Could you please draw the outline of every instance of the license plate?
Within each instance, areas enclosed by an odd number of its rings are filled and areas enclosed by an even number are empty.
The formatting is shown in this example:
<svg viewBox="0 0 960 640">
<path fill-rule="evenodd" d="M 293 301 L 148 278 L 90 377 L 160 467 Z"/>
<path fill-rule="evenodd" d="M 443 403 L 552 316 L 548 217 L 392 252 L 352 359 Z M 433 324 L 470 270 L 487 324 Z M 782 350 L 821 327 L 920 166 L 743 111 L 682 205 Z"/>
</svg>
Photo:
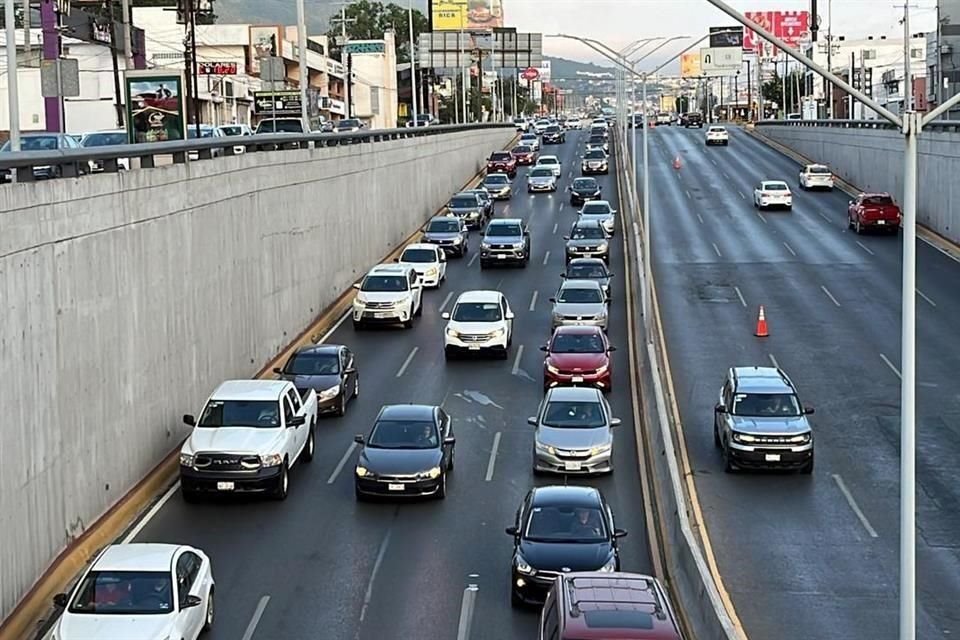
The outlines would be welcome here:
<svg viewBox="0 0 960 640">
<path fill-rule="evenodd" d="M 877 223 L 879 225 L 885 225 L 886 223 L 886 221 L 884 220 L 878 220 Z"/>
<path fill-rule="evenodd" d="M 565 461 L 564 466 L 566 471 L 577 471 L 581 470 L 581 463 L 577 461 Z"/>
<path fill-rule="evenodd" d="M 497 258 L 501 260 L 506 259 L 507 256 L 504 254 L 499 254 L 498 253 Z"/>
<path fill-rule="evenodd" d="M 583 380 L 585 379 L 581 376 L 574 376 L 576 377 L 572 377 L 572 382 L 576 383 L 585 381 Z"/>
<path fill-rule="evenodd" d="M 766 454 L 765 457 L 765 461 L 770 462 L 777 462 L 781 461 L 781 455 L 779 454 Z"/>
<path fill-rule="evenodd" d="M 374 315 L 375 318 L 386 318 L 390 317 L 390 314 L 385 312 L 375 312 Z"/>
<path fill-rule="evenodd" d="M 231 491 L 235 489 L 235 482 L 217 482 L 217 489 L 220 491 Z"/>
<path fill-rule="evenodd" d="M 388 484 L 388 490 L 391 491 L 403 491 L 404 489 L 404 485 L 402 484 L 394 484 L 390 483 L 392 484 Z"/>
<path fill-rule="evenodd" d="M 469 345 L 468 348 L 469 350 L 474 351 L 478 351 L 480 350 L 480 346 L 478 345 Z"/>
</svg>

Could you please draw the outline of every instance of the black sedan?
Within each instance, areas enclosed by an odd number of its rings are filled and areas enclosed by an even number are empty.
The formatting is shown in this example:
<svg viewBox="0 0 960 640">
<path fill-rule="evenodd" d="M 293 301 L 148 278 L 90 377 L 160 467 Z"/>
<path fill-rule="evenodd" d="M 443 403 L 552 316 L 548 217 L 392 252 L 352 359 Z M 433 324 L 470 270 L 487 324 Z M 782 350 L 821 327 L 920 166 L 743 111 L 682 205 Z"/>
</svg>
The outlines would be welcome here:
<svg viewBox="0 0 960 640">
<path fill-rule="evenodd" d="M 601 186 L 595 178 L 589 177 L 582 177 L 574 180 L 568 190 L 570 194 L 570 203 L 574 205 L 582 204 L 587 201 L 601 198 Z"/>
<path fill-rule="evenodd" d="M 558 574 L 574 571 L 619 571 L 620 563 L 617 541 L 628 532 L 615 528 L 612 513 L 605 499 L 598 489 L 585 486 L 545 486 L 531 489 L 517 511 L 516 524 L 505 531 L 515 539 L 511 573 L 511 601 L 514 606 L 542 603 Z"/>
<path fill-rule="evenodd" d="M 355 471 L 355 487 L 357 500 L 362 500 L 368 496 L 403 497 L 431 496 L 442 499 L 446 497 L 448 473 L 453 470 L 455 440 L 450 417 L 441 407 L 408 404 L 404 405 L 387 405 L 382 408 L 368 437 L 357 435 L 354 440 L 362 446 Z"/>
<path fill-rule="evenodd" d="M 275 368 L 274 372 L 282 379 L 291 381 L 303 395 L 307 389 L 312 389 L 316 392 L 318 400 L 318 411 L 322 413 L 331 413 L 338 416 L 345 415 L 348 402 L 359 395 L 359 375 L 356 367 L 353 353 L 344 345 L 318 344 L 299 349 L 290 357 L 282 368 Z"/>
</svg>

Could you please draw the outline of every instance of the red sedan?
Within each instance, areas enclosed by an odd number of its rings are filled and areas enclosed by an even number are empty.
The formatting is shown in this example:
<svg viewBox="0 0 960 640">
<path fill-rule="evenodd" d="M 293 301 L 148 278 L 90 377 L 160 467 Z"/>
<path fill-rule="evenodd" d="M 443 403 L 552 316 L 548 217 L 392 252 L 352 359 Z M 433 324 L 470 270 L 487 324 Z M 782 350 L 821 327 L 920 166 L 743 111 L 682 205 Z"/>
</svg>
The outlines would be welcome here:
<svg viewBox="0 0 960 640">
<path fill-rule="evenodd" d="M 848 227 L 855 230 L 858 235 L 868 229 L 874 229 L 886 231 L 893 234 L 897 234 L 901 221 L 901 210 L 889 193 L 861 193 L 857 198 L 848 204 Z"/>
<path fill-rule="evenodd" d="M 559 386 L 577 386 L 581 385 L 597 387 L 605 392 L 610 391 L 612 376 L 612 364 L 610 354 L 616 347 L 610 346 L 606 336 L 600 327 L 590 326 L 560 326 L 555 331 L 549 343 L 540 349 L 546 353 L 544 363 L 544 389 Z"/>
<path fill-rule="evenodd" d="M 504 151 L 502 152 L 496 152 L 492 153 L 487 162 L 487 173 L 506 173 L 511 178 L 515 177 L 517 168 L 517 162 L 513 155 L 509 152 Z"/>
<path fill-rule="evenodd" d="M 536 162 L 538 155 L 531 147 L 522 145 L 513 148 L 511 154 L 518 165 L 531 166 Z"/>
</svg>

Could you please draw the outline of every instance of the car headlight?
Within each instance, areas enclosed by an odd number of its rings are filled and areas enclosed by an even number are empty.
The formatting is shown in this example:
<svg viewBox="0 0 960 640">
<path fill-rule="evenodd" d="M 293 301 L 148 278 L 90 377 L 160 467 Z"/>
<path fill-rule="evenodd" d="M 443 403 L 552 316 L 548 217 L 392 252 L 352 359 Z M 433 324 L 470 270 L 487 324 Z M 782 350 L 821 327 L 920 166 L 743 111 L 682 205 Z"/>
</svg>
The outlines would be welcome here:
<svg viewBox="0 0 960 640">
<path fill-rule="evenodd" d="M 808 433 L 797 435 L 790 438 L 790 442 L 793 443 L 804 444 L 809 443 L 812 439 L 812 434 L 808 432 Z"/>
<path fill-rule="evenodd" d="M 537 450 L 545 452 L 551 455 L 555 455 L 556 451 L 555 447 L 549 445 L 545 445 L 537 441 L 535 444 Z"/>
<path fill-rule="evenodd" d="M 616 572 L 616 560 L 613 556 L 608 562 L 598 569 L 598 571 L 603 572 Z"/>
<path fill-rule="evenodd" d="M 418 478 L 423 479 L 434 479 L 438 478 L 441 474 L 441 469 L 439 466 L 435 466 L 427 471 L 417 474 Z"/>
<path fill-rule="evenodd" d="M 548 372 L 555 374 L 559 374 L 560 370 L 552 365 L 548 364 L 546 368 L 547 368 Z"/>
<path fill-rule="evenodd" d="M 430 276 L 434 276 L 437 275 L 438 271 L 436 267 L 431 267 L 426 270 L 426 275 Z"/>
<path fill-rule="evenodd" d="M 733 435 L 733 439 L 738 442 L 751 443 L 756 441 L 756 439 L 753 435 L 745 434 L 735 433 Z"/>
<path fill-rule="evenodd" d="M 355 470 L 355 472 L 358 477 L 372 477 L 373 473 L 366 468 L 360 465 L 358 465 Z"/>
<path fill-rule="evenodd" d="M 516 242 L 512 245 L 514 249 L 520 249 L 524 248 L 524 243 L 522 242 Z"/>
<path fill-rule="evenodd" d="M 179 458 L 179 464 L 182 466 L 193 467 L 194 463 L 195 456 L 192 454 L 180 453 Z"/>
<path fill-rule="evenodd" d="M 491 244 L 485 241 L 484 240 L 481 244 L 481 249 L 488 250 L 491 248 Z"/>
<path fill-rule="evenodd" d="M 459 244 L 461 243 L 463 239 L 461 236 L 458 236 L 453 239 L 453 243 L 455 244 Z"/>
<path fill-rule="evenodd" d="M 455 329 L 451 328 L 447 328 L 446 331 L 446 335 L 453 338 L 457 338 L 460 336 L 460 332 Z"/>
<path fill-rule="evenodd" d="M 532 575 L 536 573 L 536 570 L 530 565 L 519 555 L 515 557 L 515 564 L 516 570 L 520 573 L 527 575 Z"/>
<path fill-rule="evenodd" d="M 354 300 L 353 305 L 354 303 L 354 307 L 363 308 L 365 307 L 366 303 L 365 299 L 362 299 L 364 298 L 358 296 Z"/>
<path fill-rule="evenodd" d="M 602 375 L 606 373 L 609 369 L 609 365 L 603 365 L 597 369 L 596 372 L 597 375 Z"/>
<path fill-rule="evenodd" d="M 329 399 L 337 395 L 340 391 L 340 385 L 339 384 L 323 390 L 318 394 L 320 399 L 323 400 Z"/>
<path fill-rule="evenodd" d="M 503 336 L 506 332 L 505 328 L 502 328 L 502 327 L 495 330 L 491 333 L 491 337 L 493 338 L 497 338 Z"/>
<path fill-rule="evenodd" d="M 609 452 L 612 448 L 612 444 L 608 444 L 597 446 L 591 448 L 591 455 L 597 455 L 603 453 Z"/>
<path fill-rule="evenodd" d="M 606 251 L 608 248 L 608 244 L 607 242 L 603 242 L 598 245 L 598 250 L 601 251 Z"/>
<path fill-rule="evenodd" d="M 283 454 L 275 453 L 260 455 L 261 465 L 265 467 L 273 467 L 281 465 L 283 461 Z"/>
</svg>

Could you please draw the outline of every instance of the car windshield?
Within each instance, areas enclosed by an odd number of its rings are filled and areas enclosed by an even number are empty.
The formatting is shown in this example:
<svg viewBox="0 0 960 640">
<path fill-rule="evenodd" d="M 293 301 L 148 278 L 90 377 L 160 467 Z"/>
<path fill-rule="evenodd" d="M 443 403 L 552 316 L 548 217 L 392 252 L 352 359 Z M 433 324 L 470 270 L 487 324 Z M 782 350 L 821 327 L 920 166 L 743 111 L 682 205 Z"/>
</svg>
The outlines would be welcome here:
<svg viewBox="0 0 960 640">
<path fill-rule="evenodd" d="M 720 127 L 710 127 L 709 132 L 715 133 L 719 133 L 727 131 L 724 128 Z"/>
<path fill-rule="evenodd" d="M 572 188 L 578 190 L 596 190 L 599 185 L 595 180 L 587 179 L 575 179 L 572 185 Z"/>
<path fill-rule="evenodd" d="M 431 449 L 439 447 L 439 440 L 436 426 L 431 421 L 408 420 L 381 420 L 376 423 L 367 443 L 367 447 L 386 449 Z"/>
<path fill-rule="evenodd" d="M 509 177 L 502 175 L 490 175 L 485 178 L 484 184 L 497 185 L 503 185 L 510 183 Z"/>
<path fill-rule="evenodd" d="M 174 611 L 174 604 L 172 582 L 170 573 L 165 571 L 92 571 L 86 575 L 69 607 L 69 612 L 73 614 L 110 614 L 131 615 L 168 614 Z"/>
<path fill-rule="evenodd" d="M 550 350 L 553 353 L 604 353 L 604 346 L 602 338 L 597 333 L 585 334 L 566 334 L 560 333 L 554 337 Z"/>
<path fill-rule="evenodd" d="M 361 286 L 361 291 L 370 292 L 401 292 L 407 290 L 407 278 L 403 275 L 369 275 L 365 277 Z"/>
<path fill-rule="evenodd" d="M 446 219 L 442 220 L 434 220 L 430 222 L 427 228 L 427 232 L 440 233 L 457 233 L 460 229 L 460 221 L 456 219 Z"/>
<path fill-rule="evenodd" d="M 566 274 L 568 278 L 607 278 L 607 273 L 605 267 L 601 264 L 571 264 L 567 268 Z"/>
<path fill-rule="evenodd" d="M 583 214 L 608 214 L 612 211 L 608 203 L 597 203 L 586 203 L 581 210 Z"/>
<path fill-rule="evenodd" d="M 21 151 L 49 151 L 58 149 L 58 140 L 57 136 L 30 136 L 21 138 Z M 10 143 L 9 139 L 0 150 L 6 152 L 10 151 Z"/>
<path fill-rule="evenodd" d="M 548 168 L 535 168 L 529 173 L 530 177 L 553 177 L 553 171 Z"/>
<path fill-rule="evenodd" d="M 516 146 L 512 151 L 513 154 L 528 154 L 532 152 L 531 147 L 527 146 Z"/>
<path fill-rule="evenodd" d="M 892 205 L 893 201 L 891 197 L 887 196 L 871 196 L 863 199 L 863 203 L 869 205 Z"/>
<path fill-rule="evenodd" d="M 606 422 L 600 404 L 596 402 L 558 401 L 552 401 L 547 404 L 541 423 L 545 426 L 557 428 L 597 428 L 605 426 Z"/>
<path fill-rule="evenodd" d="M 548 133 L 559 133 L 561 128 L 557 125 L 552 125 L 547 127 L 545 131 Z"/>
<path fill-rule="evenodd" d="M 603 302 L 603 296 L 600 288 L 576 287 L 564 287 L 558 292 L 557 301 L 563 303 L 576 303 L 580 304 L 595 303 Z"/>
<path fill-rule="evenodd" d="M 260 123 L 257 128 L 257 133 L 271 133 L 275 132 L 290 133 L 302 133 L 303 129 L 302 124 L 297 120 L 265 120 Z"/>
<path fill-rule="evenodd" d="M 490 161 L 509 161 L 512 157 L 509 152 L 494 152 L 490 157 Z"/>
<path fill-rule="evenodd" d="M 555 165 L 559 163 L 559 162 L 555 157 L 545 156 L 539 159 L 537 165 Z"/>
<path fill-rule="evenodd" d="M 515 237 L 519 237 L 522 233 L 520 226 L 511 224 L 490 224 L 486 231 L 486 236 L 498 236 L 503 237 L 508 236 Z"/>
<path fill-rule="evenodd" d="M 196 426 L 205 428 L 236 427 L 274 428 L 280 427 L 279 403 L 275 400 L 248 401 L 244 400 L 210 400 L 206 406 Z"/>
<path fill-rule="evenodd" d="M 493 302 L 461 302 L 456 305 L 451 318 L 456 321 L 461 322 L 499 322 L 502 318 L 502 311 L 499 303 Z"/>
<path fill-rule="evenodd" d="M 88 134 L 82 138 L 81 146 L 86 147 L 95 147 L 128 144 L 128 138 L 126 132 L 109 132 L 105 133 L 94 133 Z"/>
<path fill-rule="evenodd" d="M 832 172 L 826 167 L 820 167 L 817 166 L 813 167 L 809 167 L 808 172 L 812 174 L 829 174 Z"/>
<path fill-rule="evenodd" d="M 600 149 L 592 149 L 587 152 L 585 156 L 586 159 L 590 159 L 599 160 L 605 159 L 605 153 Z"/>
<path fill-rule="evenodd" d="M 535 506 L 531 511 L 524 535 L 525 539 L 537 542 L 590 543 L 602 542 L 606 540 L 606 529 L 600 509 L 592 507 L 548 506 Z"/>
<path fill-rule="evenodd" d="M 753 417 L 797 417 L 801 415 L 799 403 L 795 395 L 787 393 L 783 394 L 735 394 L 733 404 L 733 414 L 738 416 Z"/>
<path fill-rule="evenodd" d="M 283 372 L 292 375 L 333 375 L 338 374 L 340 370 L 339 361 L 339 356 L 335 353 L 298 353 L 293 357 Z"/>
<path fill-rule="evenodd" d="M 588 141 L 589 143 L 594 144 L 600 145 L 604 144 L 605 140 L 602 135 L 592 135 Z"/>
<path fill-rule="evenodd" d="M 355 128 L 359 128 L 361 125 L 360 121 L 355 119 L 345 119 L 338 122 L 338 129 L 342 130 Z"/>
<path fill-rule="evenodd" d="M 602 228 L 598 226 L 594 227 L 578 227 L 574 227 L 571 237 L 572 240 L 593 239 L 602 239 L 606 237 Z"/>
<path fill-rule="evenodd" d="M 404 250 L 399 261 L 407 263 L 434 263 L 438 262 L 436 250 L 424 248 L 409 248 Z"/>
<path fill-rule="evenodd" d="M 788 190 L 787 184 L 782 183 L 766 183 L 763 188 L 766 191 L 784 191 Z"/>
<path fill-rule="evenodd" d="M 468 208 L 477 206 L 477 201 L 476 197 L 471 195 L 472 196 L 459 196 L 451 198 L 448 207 L 453 208 Z"/>
<path fill-rule="evenodd" d="M 222 133 L 227 136 L 238 136 L 243 135 L 244 130 L 241 126 L 235 125 L 220 126 Z"/>
<path fill-rule="evenodd" d="M 490 194 L 485 190 L 471 190 L 470 192 L 481 200 L 486 201 L 490 200 Z"/>
<path fill-rule="evenodd" d="M 209 138 L 214 137 L 214 128 L 209 128 L 203 127 L 200 128 L 199 137 L 202 138 Z M 187 131 L 188 138 L 192 139 L 196 139 L 198 137 L 197 132 L 197 128 L 194 126 L 188 126 Z"/>
</svg>

